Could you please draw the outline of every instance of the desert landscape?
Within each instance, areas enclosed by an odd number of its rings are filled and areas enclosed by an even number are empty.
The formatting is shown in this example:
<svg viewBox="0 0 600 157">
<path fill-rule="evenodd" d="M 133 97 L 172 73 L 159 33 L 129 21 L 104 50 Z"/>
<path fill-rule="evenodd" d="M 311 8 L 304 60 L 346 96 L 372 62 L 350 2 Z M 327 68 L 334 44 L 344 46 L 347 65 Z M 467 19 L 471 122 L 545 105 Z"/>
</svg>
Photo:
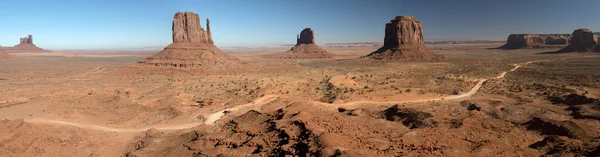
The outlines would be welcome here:
<svg viewBox="0 0 600 157">
<path fill-rule="evenodd" d="M 414 16 L 394 16 L 386 23 L 379 23 L 385 36 L 380 42 L 338 43 L 319 42 L 320 29 L 305 28 L 296 36 L 296 44 L 257 48 L 219 48 L 213 38 L 213 32 L 221 28 L 211 27 L 210 19 L 202 20 L 195 12 L 176 12 L 172 18 L 172 42 L 159 51 L 109 52 L 50 51 L 34 45 L 32 35 L 20 39 L 20 43 L 12 47 L 0 47 L 0 156 L 308 156 L 600 156 L 600 37 L 590 29 L 574 28 L 571 34 L 507 34 L 506 41 L 477 40 L 467 41 L 425 41 L 426 27 Z"/>
</svg>

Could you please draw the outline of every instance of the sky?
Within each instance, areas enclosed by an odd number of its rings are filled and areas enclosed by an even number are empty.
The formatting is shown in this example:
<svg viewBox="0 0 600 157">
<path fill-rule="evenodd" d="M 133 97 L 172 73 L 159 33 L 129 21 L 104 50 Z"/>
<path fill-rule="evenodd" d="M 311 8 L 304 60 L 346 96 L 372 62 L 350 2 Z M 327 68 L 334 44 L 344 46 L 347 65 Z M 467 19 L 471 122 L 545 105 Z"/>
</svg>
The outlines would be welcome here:
<svg viewBox="0 0 600 157">
<path fill-rule="evenodd" d="M 32 34 L 36 45 L 42 48 L 51 50 L 88 49 L 122 49 L 166 46 L 172 42 L 171 30 L 172 18 L 177 11 L 191 11 L 200 15 L 202 25 L 205 29 L 205 18 L 210 18 L 213 38 L 217 46 L 226 47 L 270 46 L 284 44 L 295 44 L 297 35 L 303 29 L 309 27 L 314 30 L 317 44 L 356 42 L 383 42 L 385 24 L 394 17 L 403 15 L 416 16 L 423 26 L 425 40 L 505 40 L 509 34 L 520 33 L 570 33 L 577 28 L 586 28 L 600 32 L 600 1 L 596 0 L 415 0 L 303 0 L 299 1 L 287 0 L 64 0 L 0 0 L 0 46 L 12 46 L 18 44 L 19 38 Z"/>
</svg>

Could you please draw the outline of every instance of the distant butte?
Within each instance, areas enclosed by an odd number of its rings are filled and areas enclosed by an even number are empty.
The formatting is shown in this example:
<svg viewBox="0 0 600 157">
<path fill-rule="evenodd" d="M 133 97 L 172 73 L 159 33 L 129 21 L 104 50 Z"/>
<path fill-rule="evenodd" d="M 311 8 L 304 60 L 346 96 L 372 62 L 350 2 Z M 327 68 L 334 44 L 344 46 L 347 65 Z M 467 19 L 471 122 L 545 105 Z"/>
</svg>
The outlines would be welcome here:
<svg viewBox="0 0 600 157">
<path fill-rule="evenodd" d="M 368 55 L 364 57 L 379 60 L 440 60 L 445 57 L 424 46 L 423 33 L 423 29 L 421 23 L 413 16 L 397 16 L 386 24 L 385 31 L 384 46 Z"/>
<path fill-rule="evenodd" d="M 599 44 L 600 37 L 593 33 L 590 29 L 578 29 L 573 32 L 572 35 L 572 39 L 570 45 L 558 51 L 558 52 L 562 53 L 573 52 L 600 52 L 600 42 Z"/>
<path fill-rule="evenodd" d="M 304 28 L 301 32 L 296 38 L 297 44 L 288 51 L 284 53 L 266 55 L 265 58 L 280 59 L 305 59 L 328 58 L 333 58 L 335 55 L 326 51 L 317 45 L 316 46 L 314 31 L 310 28 Z"/>
<path fill-rule="evenodd" d="M 499 48 L 504 49 L 511 49 L 532 48 L 541 48 L 552 47 L 555 45 L 568 45 L 571 38 L 571 34 L 511 34 L 507 39 L 507 43 Z"/>
<path fill-rule="evenodd" d="M 0 51 L 9 52 L 38 52 L 42 51 L 43 52 L 48 50 L 44 50 L 36 46 L 33 42 L 33 37 L 32 35 L 28 35 L 27 37 L 20 38 L 20 42 L 19 44 L 14 46 L 15 47 L 0 47 Z"/>
<path fill-rule="evenodd" d="M 165 67 L 193 68 L 212 69 L 224 69 L 245 67 L 243 65 L 248 63 L 242 61 L 223 52 L 214 45 L 210 28 L 210 22 L 207 18 L 207 30 L 205 30 L 200 26 L 199 15 L 192 12 L 179 12 L 174 15 L 172 26 L 172 37 L 173 43 L 171 44 L 155 55 L 147 58 L 143 61 L 137 62 L 139 63 Z"/>
</svg>

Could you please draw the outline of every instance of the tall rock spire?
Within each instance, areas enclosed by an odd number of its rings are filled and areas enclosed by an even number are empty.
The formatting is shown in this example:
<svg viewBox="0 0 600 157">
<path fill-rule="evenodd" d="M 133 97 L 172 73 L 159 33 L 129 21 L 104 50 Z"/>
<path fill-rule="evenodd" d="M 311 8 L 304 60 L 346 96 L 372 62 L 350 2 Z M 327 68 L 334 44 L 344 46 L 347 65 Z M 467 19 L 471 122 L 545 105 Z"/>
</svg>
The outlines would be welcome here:
<svg viewBox="0 0 600 157">
<path fill-rule="evenodd" d="M 210 21 L 208 17 L 206 20 L 207 25 L 206 23 L 207 31 L 207 37 L 210 44 L 214 44 L 214 43 L 212 39 L 212 35 L 210 27 Z"/>
</svg>

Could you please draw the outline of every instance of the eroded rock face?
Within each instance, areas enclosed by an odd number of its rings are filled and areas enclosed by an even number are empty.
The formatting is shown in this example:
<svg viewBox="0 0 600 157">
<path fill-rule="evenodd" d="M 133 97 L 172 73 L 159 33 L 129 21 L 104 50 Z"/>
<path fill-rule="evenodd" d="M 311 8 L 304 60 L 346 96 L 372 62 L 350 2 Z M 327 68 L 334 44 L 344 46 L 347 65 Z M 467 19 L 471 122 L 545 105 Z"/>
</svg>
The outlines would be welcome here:
<svg viewBox="0 0 600 157">
<path fill-rule="evenodd" d="M 32 35 L 28 35 L 28 37 L 20 38 L 20 44 L 33 44 L 33 39 Z"/>
<path fill-rule="evenodd" d="M 584 52 L 591 51 L 594 47 L 598 45 L 598 38 L 591 30 L 587 29 L 578 29 L 573 32 L 573 36 L 572 39 L 571 44 L 575 50 L 575 51 L 580 52 Z"/>
<path fill-rule="evenodd" d="M 568 45 L 570 41 L 570 37 L 549 37 L 547 38 L 546 39 L 545 44 L 548 45 Z"/>
<path fill-rule="evenodd" d="M 366 56 L 372 59 L 385 60 L 438 60 L 443 59 L 443 56 L 436 53 L 424 46 L 423 33 L 423 29 L 421 23 L 413 16 L 397 16 L 388 23 L 386 24 L 385 31 L 384 46 L 376 51 Z"/>
<path fill-rule="evenodd" d="M 168 46 L 163 50 L 155 55 L 147 58 L 143 61 L 137 62 L 140 63 L 160 66 L 186 68 L 215 69 L 231 69 L 244 68 L 248 64 L 236 58 L 226 54 L 219 49 L 214 44 L 210 30 L 210 22 L 207 18 L 207 30 L 205 30 L 200 26 L 199 17 L 197 14 L 190 12 L 179 12 L 174 15 L 172 31 L 173 43 Z"/>
<path fill-rule="evenodd" d="M 570 45 L 560 50 L 559 52 L 600 52 L 600 48 L 598 40 L 598 36 L 594 34 L 591 30 L 587 29 L 576 29 L 572 34 L 572 39 Z"/>
<path fill-rule="evenodd" d="M 298 37 L 296 46 L 297 45 L 304 44 L 315 44 L 314 32 L 313 31 L 311 28 L 304 28 L 306 29 L 302 30 Z"/>
<path fill-rule="evenodd" d="M 507 39 L 507 43 L 503 46 L 500 48 L 507 49 L 532 48 L 541 48 L 548 47 L 551 45 L 566 45 L 569 43 L 570 35 L 566 34 L 511 34 Z"/>
<path fill-rule="evenodd" d="M 212 37 L 210 31 L 209 21 L 207 18 L 207 31 L 204 30 L 200 25 L 199 19 L 199 15 L 191 12 L 179 12 L 175 14 L 173 21 L 173 25 L 172 29 L 173 33 L 173 43 L 194 43 L 213 44 Z"/>
<path fill-rule="evenodd" d="M 405 44 L 424 44 L 423 37 L 423 29 L 421 24 L 415 17 L 411 16 L 397 16 L 388 23 L 386 25 L 385 33 L 384 46 L 394 47 Z"/>
</svg>

